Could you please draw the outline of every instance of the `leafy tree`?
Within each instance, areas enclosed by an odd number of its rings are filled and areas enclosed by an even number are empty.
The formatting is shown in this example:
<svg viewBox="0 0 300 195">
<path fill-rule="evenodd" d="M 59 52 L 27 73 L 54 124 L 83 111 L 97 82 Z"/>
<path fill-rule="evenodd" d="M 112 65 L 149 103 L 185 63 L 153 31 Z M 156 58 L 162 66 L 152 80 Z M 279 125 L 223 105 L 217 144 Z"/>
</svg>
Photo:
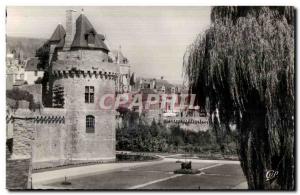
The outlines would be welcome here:
<svg viewBox="0 0 300 195">
<path fill-rule="evenodd" d="M 40 106 L 39 104 L 34 102 L 34 99 L 32 94 L 25 90 L 24 90 L 17 88 L 12 88 L 14 89 L 7 90 L 6 93 L 6 97 L 17 101 L 16 110 L 18 107 L 18 102 L 22 100 L 29 102 L 29 108 L 30 110 L 34 110 L 40 108 Z"/>
<path fill-rule="evenodd" d="M 50 49 L 50 45 L 48 41 L 41 46 L 41 47 L 36 50 L 36 57 L 38 57 L 39 61 L 40 62 L 36 65 L 39 69 L 43 69 L 45 71 L 43 77 L 43 78 L 37 80 L 36 83 L 38 84 L 42 84 L 43 93 L 42 95 L 42 99 L 43 105 L 47 107 L 51 107 L 52 105 L 52 89 L 50 85 L 50 77 L 51 69 L 49 66 Z"/>
<path fill-rule="evenodd" d="M 192 92 L 196 94 L 198 103 L 204 108 L 205 99 L 209 97 L 210 111 L 211 115 L 217 108 L 219 112 L 220 125 L 224 126 L 226 134 L 231 132 L 230 124 L 236 124 L 238 149 L 238 153 L 243 171 L 247 179 L 249 189 L 295 189 L 294 127 L 295 99 L 295 52 L 294 31 L 295 11 L 293 7 L 214 7 L 211 14 L 212 23 L 209 29 L 194 42 L 188 49 L 184 57 L 184 70 Z M 276 179 L 267 181 L 265 176 L 267 170 L 275 170 L 279 173 Z"/>
<path fill-rule="evenodd" d="M 43 80 L 43 78 L 39 77 L 33 82 L 36 84 L 42 84 Z"/>
<path fill-rule="evenodd" d="M 48 68 L 49 60 L 50 46 L 49 42 L 45 42 L 40 48 L 36 50 L 36 57 L 38 57 L 39 61 L 38 65 L 37 65 L 39 69 L 47 70 Z"/>
<path fill-rule="evenodd" d="M 157 128 L 159 128 L 155 121 L 156 120 L 153 120 L 150 127 L 151 134 L 153 137 L 157 137 L 159 133 L 159 129 Z"/>
</svg>

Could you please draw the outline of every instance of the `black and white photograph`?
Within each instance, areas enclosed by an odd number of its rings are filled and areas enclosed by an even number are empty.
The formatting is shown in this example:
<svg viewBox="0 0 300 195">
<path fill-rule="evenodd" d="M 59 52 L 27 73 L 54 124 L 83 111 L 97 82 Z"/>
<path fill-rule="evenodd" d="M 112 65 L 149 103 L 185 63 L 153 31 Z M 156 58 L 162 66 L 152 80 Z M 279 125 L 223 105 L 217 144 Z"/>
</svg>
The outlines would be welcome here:
<svg viewBox="0 0 300 195">
<path fill-rule="evenodd" d="M 5 77 L 5 106 L 2 110 L 6 119 L 6 142 L 5 147 L 6 187 L 8 191 L 22 190 L 39 191 L 89 190 L 104 191 L 296 191 L 296 36 L 297 8 L 290 5 L 278 6 L 170 6 L 25 6 L 21 4 L 5 6 L 5 46 Z"/>
</svg>

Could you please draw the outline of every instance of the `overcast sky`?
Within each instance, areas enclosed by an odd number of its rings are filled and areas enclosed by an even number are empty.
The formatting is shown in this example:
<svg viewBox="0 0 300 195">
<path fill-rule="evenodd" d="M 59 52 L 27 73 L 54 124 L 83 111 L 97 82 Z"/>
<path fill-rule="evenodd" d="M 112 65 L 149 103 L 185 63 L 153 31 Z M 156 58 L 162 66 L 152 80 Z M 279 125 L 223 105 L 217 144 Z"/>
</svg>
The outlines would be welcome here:
<svg viewBox="0 0 300 195">
<path fill-rule="evenodd" d="M 58 24 L 60 23 L 65 26 L 65 9 L 76 9 L 75 17 L 77 18 L 83 8 L 85 14 L 93 25 L 97 32 L 106 35 L 106 42 L 110 49 L 116 49 L 121 45 L 123 54 L 128 58 L 132 66 L 132 70 L 139 76 L 160 78 L 158 77 L 163 76 L 169 81 L 179 83 L 182 79 L 182 61 L 184 53 L 188 45 L 191 44 L 198 34 L 204 31 L 210 23 L 210 7 L 7 7 L 7 35 L 12 36 L 38 38 L 49 38 Z"/>
</svg>

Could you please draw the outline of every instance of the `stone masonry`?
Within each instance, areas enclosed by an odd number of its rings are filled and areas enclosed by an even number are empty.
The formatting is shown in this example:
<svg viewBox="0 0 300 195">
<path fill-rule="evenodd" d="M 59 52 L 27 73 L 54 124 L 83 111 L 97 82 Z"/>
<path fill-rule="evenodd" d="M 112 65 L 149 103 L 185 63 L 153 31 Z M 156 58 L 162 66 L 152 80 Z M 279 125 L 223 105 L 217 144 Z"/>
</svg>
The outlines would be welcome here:
<svg viewBox="0 0 300 195">
<path fill-rule="evenodd" d="M 7 156 L 6 163 L 6 187 L 11 190 L 18 190 L 29 189 L 31 185 L 32 157 L 32 147 L 34 139 L 35 133 L 34 122 L 35 118 L 32 117 L 32 113 L 27 109 L 20 109 L 10 117 L 13 122 L 13 150 L 12 154 Z"/>
</svg>

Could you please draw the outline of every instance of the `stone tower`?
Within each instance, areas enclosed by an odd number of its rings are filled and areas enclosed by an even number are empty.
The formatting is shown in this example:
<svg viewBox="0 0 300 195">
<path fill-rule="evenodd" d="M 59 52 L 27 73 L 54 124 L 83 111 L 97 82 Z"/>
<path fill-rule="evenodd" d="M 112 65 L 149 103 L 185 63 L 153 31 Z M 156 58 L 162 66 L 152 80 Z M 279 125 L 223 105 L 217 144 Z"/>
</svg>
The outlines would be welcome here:
<svg viewBox="0 0 300 195">
<path fill-rule="evenodd" d="M 115 160 L 115 110 L 104 110 L 99 107 L 100 98 L 105 94 L 115 94 L 118 68 L 117 64 L 108 62 L 108 54 L 109 50 L 105 43 L 105 39 L 102 34 L 98 34 L 86 16 L 82 14 L 77 18 L 75 25 L 73 22 L 73 10 L 67 10 L 66 16 L 66 31 L 60 24 L 56 29 L 49 41 L 50 45 L 50 91 L 52 91 L 52 107 L 65 110 L 65 129 L 61 129 L 61 135 L 64 140 L 62 146 L 60 157 L 68 161 L 76 162 L 87 161 L 111 161 Z"/>
</svg>

